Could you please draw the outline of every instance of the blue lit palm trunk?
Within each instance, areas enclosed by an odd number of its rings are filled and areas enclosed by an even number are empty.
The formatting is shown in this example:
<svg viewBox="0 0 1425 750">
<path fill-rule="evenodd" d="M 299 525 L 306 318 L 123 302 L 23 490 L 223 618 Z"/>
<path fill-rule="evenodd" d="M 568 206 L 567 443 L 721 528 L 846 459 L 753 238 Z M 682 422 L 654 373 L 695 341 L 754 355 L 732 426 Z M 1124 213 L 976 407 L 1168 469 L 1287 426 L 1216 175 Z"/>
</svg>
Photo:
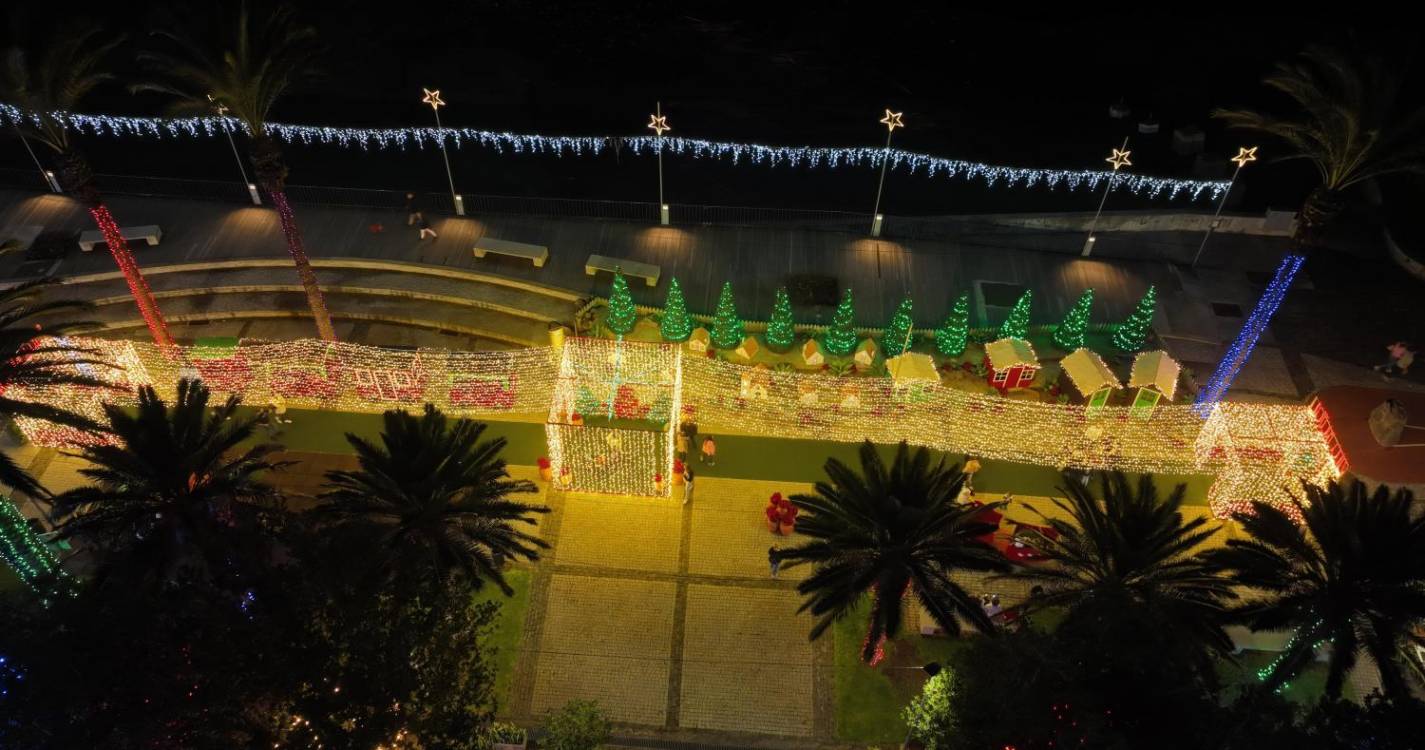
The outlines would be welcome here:
<svg viewBox="0 0 1425 750">
<path fill-rule="evenodd" d="M 1203 419 L 1210 414 L 1214 405 L 1222 401 L 1283 300 L 1305 259 L 1304 255 L 1294 252 L 1284 257 L 1273 279 L 1260 298 L 1237 337 L 1227 351 L 1209 380 L 1198 395 L 1194 407 L 1195 413 Z"/>
</svg>

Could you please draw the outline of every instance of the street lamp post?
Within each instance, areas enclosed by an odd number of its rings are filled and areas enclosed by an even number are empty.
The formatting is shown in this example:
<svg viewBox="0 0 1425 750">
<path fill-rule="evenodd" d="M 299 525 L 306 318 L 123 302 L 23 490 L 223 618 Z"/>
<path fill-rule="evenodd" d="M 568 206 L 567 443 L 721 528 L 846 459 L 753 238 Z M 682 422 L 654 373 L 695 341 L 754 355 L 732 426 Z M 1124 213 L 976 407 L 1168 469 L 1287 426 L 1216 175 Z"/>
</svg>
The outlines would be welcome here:
<svg viewBox="0 0 1425 750">
<path fill-rule="evenodd" d="M 882 165 L 875 202 L 873 209 L 873 218 L 871 230 L 871 237 L 880 237 L 884 218 L 880 212 L 879 207 L 883 191 L 884 180 L 889 159 L 889 148 L 894 130 L 898 127 L 904 127 L 902 117 L 903 113 L 896 112 L 886 109 L 884 116 L 879 122 L 886 125 L 888 129 L 887 139 L 883 151 Z"/>
<path fill-rule="evenodd" d="M 1246 164 L 1256 160 L 1257 147 L 1239 147 L 1239 153 L 1230 160 L 1237 165 L 1218 205 L 1213 218 L 1191 263 L 1190 267 L 1195 268 L 1204 250 L 1209 238 L 1220 223 L 1220 217 L 1237 177 L 1242 169 Z"/>
<path fill-rule="evenodd" d="M 439 116 L 439 107 L 446 104 L 441 98 L 439 90 L 431 90 L 423 87 L 424 96 L 422 102 L 431 105 L 434 114 L 439 138 L 439 142 L 447 174 L 450 191 L 455 212 L 457 216 L 465 216 L 462 196 L 456 192 L 453 181 L 453 175 L 449 161 L 447 148 L 443 134 L 443 128 Z"/>
<path fill-rule="evenodd" d="M 1096 240 L 1095 234 L 1096 227 L 1109 194 L 1113 187 L 1119 170 L 1123 167 L 1132 165 L 1129 156 L 1131 152 L 1127 150 L 1128 137 L 1125 137 L 1122 147 L 1113 150 L 1112 155 L 1105 160 L 1112 165 L 1113 171 L 1095 215 L 1092 221 L 1086 241 L 1081 254 L 1082 257 L 1090 257 Z"/>
<path fill-rule="evenodd" d="M 670 211 L 669 206 L 664 199 L 663 156 L 662 138 L 664 133 L 672 129 L 666 123 L 667 118 L 661 114 L 661 102 L 656 102 L 655 112 L 651 116 L 647 127 L 655 132 L 658 167 L 658 187 L 660 225 L 667 226 L 670 222 Z"/>
<path fill-rule="evenodd" d="M 224 130 L 240 171 L 240 175 L 254 205 L 262 205 L 259 191 L 255 183 L 249 180 L 241 157 L 236 147 L 232 132 L 230 119 L 226 117 L 228 107 L 215 99 L 212 94 L 208 94 L 207 98 L 213 105 L 215 113 L 221 118 Z"/>
</svg>

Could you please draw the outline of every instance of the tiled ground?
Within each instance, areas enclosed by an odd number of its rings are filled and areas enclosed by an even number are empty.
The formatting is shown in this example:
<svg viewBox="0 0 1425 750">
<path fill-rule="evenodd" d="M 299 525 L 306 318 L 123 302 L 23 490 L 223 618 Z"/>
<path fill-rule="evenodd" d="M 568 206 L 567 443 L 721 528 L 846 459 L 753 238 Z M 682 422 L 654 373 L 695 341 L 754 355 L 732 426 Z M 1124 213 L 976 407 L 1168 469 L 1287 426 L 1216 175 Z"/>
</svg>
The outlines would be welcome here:
<svg viewBox="0 0 1425 750">
<path fill-rule="evenodd" d="M 680 502 L 667 499 L 632 498 L 578 493 L 559 493 L 563 496 L 564 510 L 559 543 L 555 552 L 555 561 L 561 565 L 583 565 L 665 573 L 677 572 L 683 508 Z"/>
<path fill-rule="evenodd" d="M 697 495 L 691 504 L 692 524 L 689 545 L 689 572 L 693 574 L 743 578 L 765 578 L 769 576 L 768 553 L 769 547 L 790 545 L 791 538 L 771 533 L 766 524 L 764 510 L 772 493 L 780 492 L 785 496 L 798 492 L 810 491 L 810 486 L 801 484 L 706 478 L 697 480 Z M 806 575 L 805 568 L 783 570 L 780 577 L 797 581 Z"/>
<path fill-rule="evenodd" d="M 665 582 L 555 575 L 550 582 L 549 598 L 533 691 L 532 711 L 538 715 L 576 699 L 597 700 L 615 721 L 661 726 L 665 721 L 673 626 L 675 584 Z"/>
</svg>

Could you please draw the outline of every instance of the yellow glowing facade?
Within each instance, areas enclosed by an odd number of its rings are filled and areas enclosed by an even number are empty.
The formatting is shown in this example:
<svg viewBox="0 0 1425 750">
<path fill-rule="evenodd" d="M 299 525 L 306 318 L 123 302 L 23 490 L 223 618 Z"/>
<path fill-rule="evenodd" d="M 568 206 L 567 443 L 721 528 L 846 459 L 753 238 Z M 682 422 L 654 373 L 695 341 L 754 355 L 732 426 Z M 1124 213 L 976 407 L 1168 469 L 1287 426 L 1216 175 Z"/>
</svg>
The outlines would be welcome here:
<svg viewBox="0 0 1425 750">
<path fill-rule="evenodd" d="M 251 405 L 281 400 L 290 407 L 367 412 L 432 403 L 454 415 L 544 421 L 555 482 L 569 489 L 667 497 L 671 483 L 675 430 L 684 418 L 697 422 L 703 432 L 842 441 L 908 442 L 950 452 L 1058 468 L 1212 475 L 1217 478 L 1210 497 L 1215 513 L 1225 515 L 1253 500 L 1281 501 L 1303 481 L 1319 484 L 1339 475 L 1308 406 L 1223 403 L 1204 421 L 1187 405 L 1162 405 L 1144 419 L 1125 407 L 1100 407 L 1024 401 L 977 394 L 926 381 L 912 390 L 896 387 L 892 379 L 769 371 L 702 357 L 683 357 L 677 345 L 569 338 L 562 347 L 493 352 L 405 351 L 311 340 L 238 346 L 230 350 L 185 349 L 178 365 L 149 344 L 88 339 L 73 342 L 114 369 L 81 365 L 112 380 L 116 389 L 14 389 L 14 398 L 47 402 L 98 418 L 102 401 L 131 402 L 137 385 L 150 384 L 169 394 L 178 376 L 200 376 L 217 394 L 238 393 Z M 35 443 L 56 445 L 94 437 L 23 417 L 16 422 Z M 747 397 L 749 381 L 756 381 L 756 398 Z"/>
</svg>

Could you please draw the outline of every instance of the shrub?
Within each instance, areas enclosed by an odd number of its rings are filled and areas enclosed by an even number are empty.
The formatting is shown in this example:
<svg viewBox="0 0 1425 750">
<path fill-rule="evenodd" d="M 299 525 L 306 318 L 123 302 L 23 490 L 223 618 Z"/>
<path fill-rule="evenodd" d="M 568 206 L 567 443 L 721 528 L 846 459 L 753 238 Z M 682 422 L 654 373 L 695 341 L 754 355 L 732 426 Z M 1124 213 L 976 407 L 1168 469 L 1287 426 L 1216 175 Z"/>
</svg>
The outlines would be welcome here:
<svg viewBox="0 0 1425 750">
<path fill-rule="evenodd" d="M 950 704 L 953 686 L 950 672 L 943 669 L 925 683 L 921 693 L 912 699 L 903 711 L 902 715 L 911 736 L 922 743 L 927 750 L 935 750 L 946 747 L 946 739 L 954 730 Z"/>
<path fill-rule="evenodd" d="M 610 723 L 596 702 L 576 700 L 570 702 L 547 718 L 544 725 L 545 735 L 540 742 L 540 747 L 552 750 L 595 750 L 610 738 Z"/>
</svg>

